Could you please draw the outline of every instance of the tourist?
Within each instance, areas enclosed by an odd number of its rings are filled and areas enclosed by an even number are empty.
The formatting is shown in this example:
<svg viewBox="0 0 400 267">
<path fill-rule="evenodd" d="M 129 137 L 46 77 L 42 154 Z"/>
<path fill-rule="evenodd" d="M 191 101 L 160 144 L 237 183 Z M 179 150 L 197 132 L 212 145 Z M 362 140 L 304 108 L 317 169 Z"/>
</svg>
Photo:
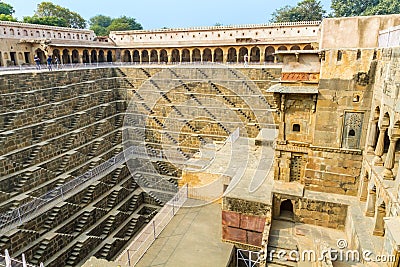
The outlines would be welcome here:
<svg viewBox="0 0 400 267">
<path fill-rule="evenodd" d="M 55 56 L 54 59 L 54 61 L 56 65 L 56 69 L 58 70 L 59 68 L 59 64 L 60 62 L 57 56 Z"/>
<path fill-rule="evenodd" d="M 49 55 L 47 59 L 47 64 L 49 71 L 52 71 L 52 57 Z"/>
<path fill-rule="evenodd" d="M 41 69 L 40 63 L 41 65 L 40 58 L 39 57 L 35 55 L 34 58 L 34 60 L 36 64 L 36 69 L 39 70 Z"/>
<path fill-rule="evenodd" d="M 248 65 L 248 56 L 246 53 L 244 56 L 244 66 L 247 67 Z"/>
</svg>

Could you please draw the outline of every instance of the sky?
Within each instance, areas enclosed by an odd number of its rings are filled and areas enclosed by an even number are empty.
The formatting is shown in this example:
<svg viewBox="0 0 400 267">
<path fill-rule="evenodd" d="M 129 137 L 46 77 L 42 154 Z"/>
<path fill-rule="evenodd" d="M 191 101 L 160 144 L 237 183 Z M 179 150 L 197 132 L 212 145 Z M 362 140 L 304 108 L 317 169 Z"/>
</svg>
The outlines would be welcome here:
<svg viewBox="0 0 400 267">
<path fill-rule="evenodd" d="M 155 29 L 165 27 L 171 28 L 205 26 L 212 26 L 219 22 L 224 25 L 245 24 L 255 24 L 266 23 L 269 21 L 271 13 L 282 6 L 289 5 L 295 6 L 298 1 L 294 0 L 279 1 L 275 0 L 204 0 L 200 1 L 190 0 L 98 0 L 46 0 L 67 8 L 78 13 L 87 20 L 95 15 L 100 14 L 114 17 L 118 17 L 124 15 L 135 18 L 146 29 Z M 36 9 L 37 5 L 45 0 L 2 0 L 4 2 L 12 5 L 17 13 L 13 14 L 21 21 L 23 16 L 31 16 Z M 326 10 L 330 9 L 330 0 L 320 0 Z"/>
</svg>

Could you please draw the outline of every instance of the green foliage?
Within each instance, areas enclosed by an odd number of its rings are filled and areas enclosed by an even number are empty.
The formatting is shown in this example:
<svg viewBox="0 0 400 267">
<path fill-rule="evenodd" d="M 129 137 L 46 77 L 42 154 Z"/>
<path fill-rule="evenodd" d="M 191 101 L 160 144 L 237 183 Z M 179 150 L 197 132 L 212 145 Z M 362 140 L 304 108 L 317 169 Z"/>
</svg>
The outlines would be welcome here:
<svg viewBox="0 0 400 267">
<path fill-rule="evenodd" d="M 54 4 L 50 2 L 43 2 L 39 4 L 38 5 L 38 6 L 33 17 L 45 18 L 48 17 L 55 17 L 61 19 L 63 19 L 66 23 L 66 27 L 77 28 L 85 28 L 86 26 L 86 22 L 78 13 L 71 11 L 68 9 Z M 46 22 L 50 22 L 54 20 L 52 19 L 47 19 Z M 60 23 L 59 21 L 55 21 L 55 23 Z M 59 25 L 55 25 L 53 26 L 57 26 Z"/>
<path fill-rule="evenodd" d="M 2 14 L 0 14 L 0 21 L 8 21 L 17 22 L 17 19 L 16 19 L 10 15 Z"/>
<path fill-rule="evenodd" d="M 106 16 L 102 15 L 98 15 L 94 17 L 92 17 L 89 21 L 91 31 L 92 30 L 97 34 L 95 35 L 102 36 L 107 35 L 112 31 L 136 30 L 138 30 L 143 29 L 141 24 L 137 23 L 135 19 L 133 18 L 128 17 L 124 16 L 117 18 L 111 19 L 113 18 Z"/>
<path fill-rule="evenodd" d="M 69 25 L 68 24 L 64 18 L 61 18 L 53 16 L 37 17 L 39 16 L 25 16 L 27 17 L 23 17 L 23 22 L 27 23 L 36 24 L 46 25 L 53 26 L 66 27 Z"/>
<path fill-rule="evenodd" d="M 112 22 L 112 18 L 108 16 L 102 15 L 97 15 L 93 17 L 89 20 L 89 25 L 91 25 L 100 26 L 105 28 L 109 26 Z"/>
<path fill-rule="evenodd" d="M 317 0 L 304 0 L 296 4 L 298 5 L 293 7 L 287 5 L 283 7 L 278 9 L 272 13 L 272 17 L 270 22 L 276 23 L 285 22 L 308 21 L 315 21 L 322 20 L 325 16 L 326 12 L 323 8 L 321 2 Z"/>
<path fill-rule="evenodd" d="M 338 17 L 360 16 L 371 15 L 376 15 L 395 14 L 400 13 L 400 1 L 396 0 L 332 0 L 331 7 L 333 11 L 333 16 Z"/>
<path fill-rule="evenodd" d="M 224 25 L 218 22 L 213 25 L 215 26 L 222 26 Z"/>
<path fill-rule="evenodd" d="M 123 16 L 118 18 L 113 19 L 111 24 L 109 27 L 110 31 L 111 31 L 118 28 L 118 30 L 139 30 L 143 29 L 142 25 L 138 23 L 137 23 L 135 19 L 130 17 Z"/>
<path fill-rule="evenodd" d="M 15 10 L 14 9 L 11 5 L 6 3 L 0 2 L 0 14 L 9 15 L 10 15 L 14 14 Z"/>
</svg>

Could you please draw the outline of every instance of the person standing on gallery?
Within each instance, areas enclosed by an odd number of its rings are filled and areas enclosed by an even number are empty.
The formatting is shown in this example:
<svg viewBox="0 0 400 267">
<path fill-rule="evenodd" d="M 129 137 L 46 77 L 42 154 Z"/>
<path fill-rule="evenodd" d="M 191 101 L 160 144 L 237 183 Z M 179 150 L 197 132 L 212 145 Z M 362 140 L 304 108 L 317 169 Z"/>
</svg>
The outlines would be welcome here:
<svg viewBox="0 0 400 267">
<path fill-rule="evenodd" d="M 40 62 L 41 64 L 40 59 L 36 54 L 34 57 L 34 60 L 36 64 L 36 69 L 39 70 L 41 69 Z"/>
<path fill-rule="evenodd" d="M 244 57 L 244 66 L 247 67 L 248 65 L 248 61 L 249 59 L 247 54 L 245 54 Z"/>
<path fill-rule="evenodd" d="M 47 66 L 50 72 L 51 70 L 52 72 L 52 57 L 49 55 L 47 59 Z"/>
</svg>

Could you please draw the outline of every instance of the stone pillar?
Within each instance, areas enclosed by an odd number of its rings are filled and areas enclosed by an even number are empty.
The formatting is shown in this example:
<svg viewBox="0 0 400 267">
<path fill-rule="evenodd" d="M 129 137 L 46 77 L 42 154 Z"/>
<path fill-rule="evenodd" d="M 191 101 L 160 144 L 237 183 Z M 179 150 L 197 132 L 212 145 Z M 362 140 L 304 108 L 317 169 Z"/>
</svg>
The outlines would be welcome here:
<svg viewBox="0 0 400 267">
<path fill-rule="evenodd" d="M 211 63 L 212 61 L 214 64 L 215 60 L 215 52 L 212 51 L 211 53 L 212 59 Z"/>
<path fill-rule="evenodd" d="M 203 53 L 201 52 L 200 51 L 201 55 L 200 53 L 201 59 L 201 63 L 203 63 Z"/>
<path fill-rule="evenodd" d="M 166 56 L 168 56 L 168 63 L 171 63 L 172 61 L 172 53 L 170 53 Z"/>
<path fill-rule="evenodd" d="M 384 144 L 385 132 L 387 128 L 383 128 L 383 126 L 379 131 L 379 135 L 377 143 L 375 150 L 375 157 L 373 161 L 374 165 L 378 166 L 382 166 L 383 164 L 382 156 L 384 151 Z"/>
<path fill-rule="evenodd" d="M 223 62 L 225 65 L 228 61 L 228 53 L 225 54 L 224 52 L 223 58 Z"/>
<path fill-rule="evenodd" d="M 286 138 L 285 137 L 285 114 L 286 106 L 285 108 L 286 102 L 286 97 L 283 93 L 281 96 L 280 114 L 280 123 L 278 140 L 285 142 Z"/>
<path fill-rule="evenodd" d="M 82 64 L 83 64 L 83 54 L 81 55 L 79 55 L 79 63 Z"/>
<path fill-rule="evenodd" d="M 376 140 L 377 120 L 372 120 L 370 123 L 369 128 L 370 126 L 370 131 L 368 141 L 367 153 L 372 155 L 373 153 L 374 155 L 374 148 Z"/>
<path fill-rule="evenodd" d="M 369 182 L 368 175 L 366 172 L 363 176 L 362 181 L 362 183 L 360 195 L 360 201 L 364 202 L 367 201 L 368 195 L 368 184 Z"/>
<path fill-rule="evenodd" d="M 182 63 L 183 55 L 182 51 L 181 53 L 180 51 L 179 58 L 180 58 L 180 62 L 178 63 Z"/>
<path fill-rule="evenodd" d="M 366 206 L 366 210 L 365 215 L 369 217 L 373 217 L 375 213 L 376 194 L 376 191 L 371 188 L 368 192 L 368 196 Z"/>
<path fill-rule="evenodd" d="M 375 221 L 375 225 L 373 233 L 373 235 L 378 236 L 384 236 L 385 231 L 384 228 L 384 218 L 386 214 L 385 209 L 384 207 L 379 206 L 376 208 Z"/>
<path fill-rule="evenodd" d="M 393 171 L 395 160 L 395 150 L 398 138 L 397 136 L 391 136 L 390 141 L 389 149 L 387 154 L 386 157 L 384 166 L 385 168 L 383 175 L 384 179 L 393 180 L 395 176 L 394 177 Z"/>
</svg>

